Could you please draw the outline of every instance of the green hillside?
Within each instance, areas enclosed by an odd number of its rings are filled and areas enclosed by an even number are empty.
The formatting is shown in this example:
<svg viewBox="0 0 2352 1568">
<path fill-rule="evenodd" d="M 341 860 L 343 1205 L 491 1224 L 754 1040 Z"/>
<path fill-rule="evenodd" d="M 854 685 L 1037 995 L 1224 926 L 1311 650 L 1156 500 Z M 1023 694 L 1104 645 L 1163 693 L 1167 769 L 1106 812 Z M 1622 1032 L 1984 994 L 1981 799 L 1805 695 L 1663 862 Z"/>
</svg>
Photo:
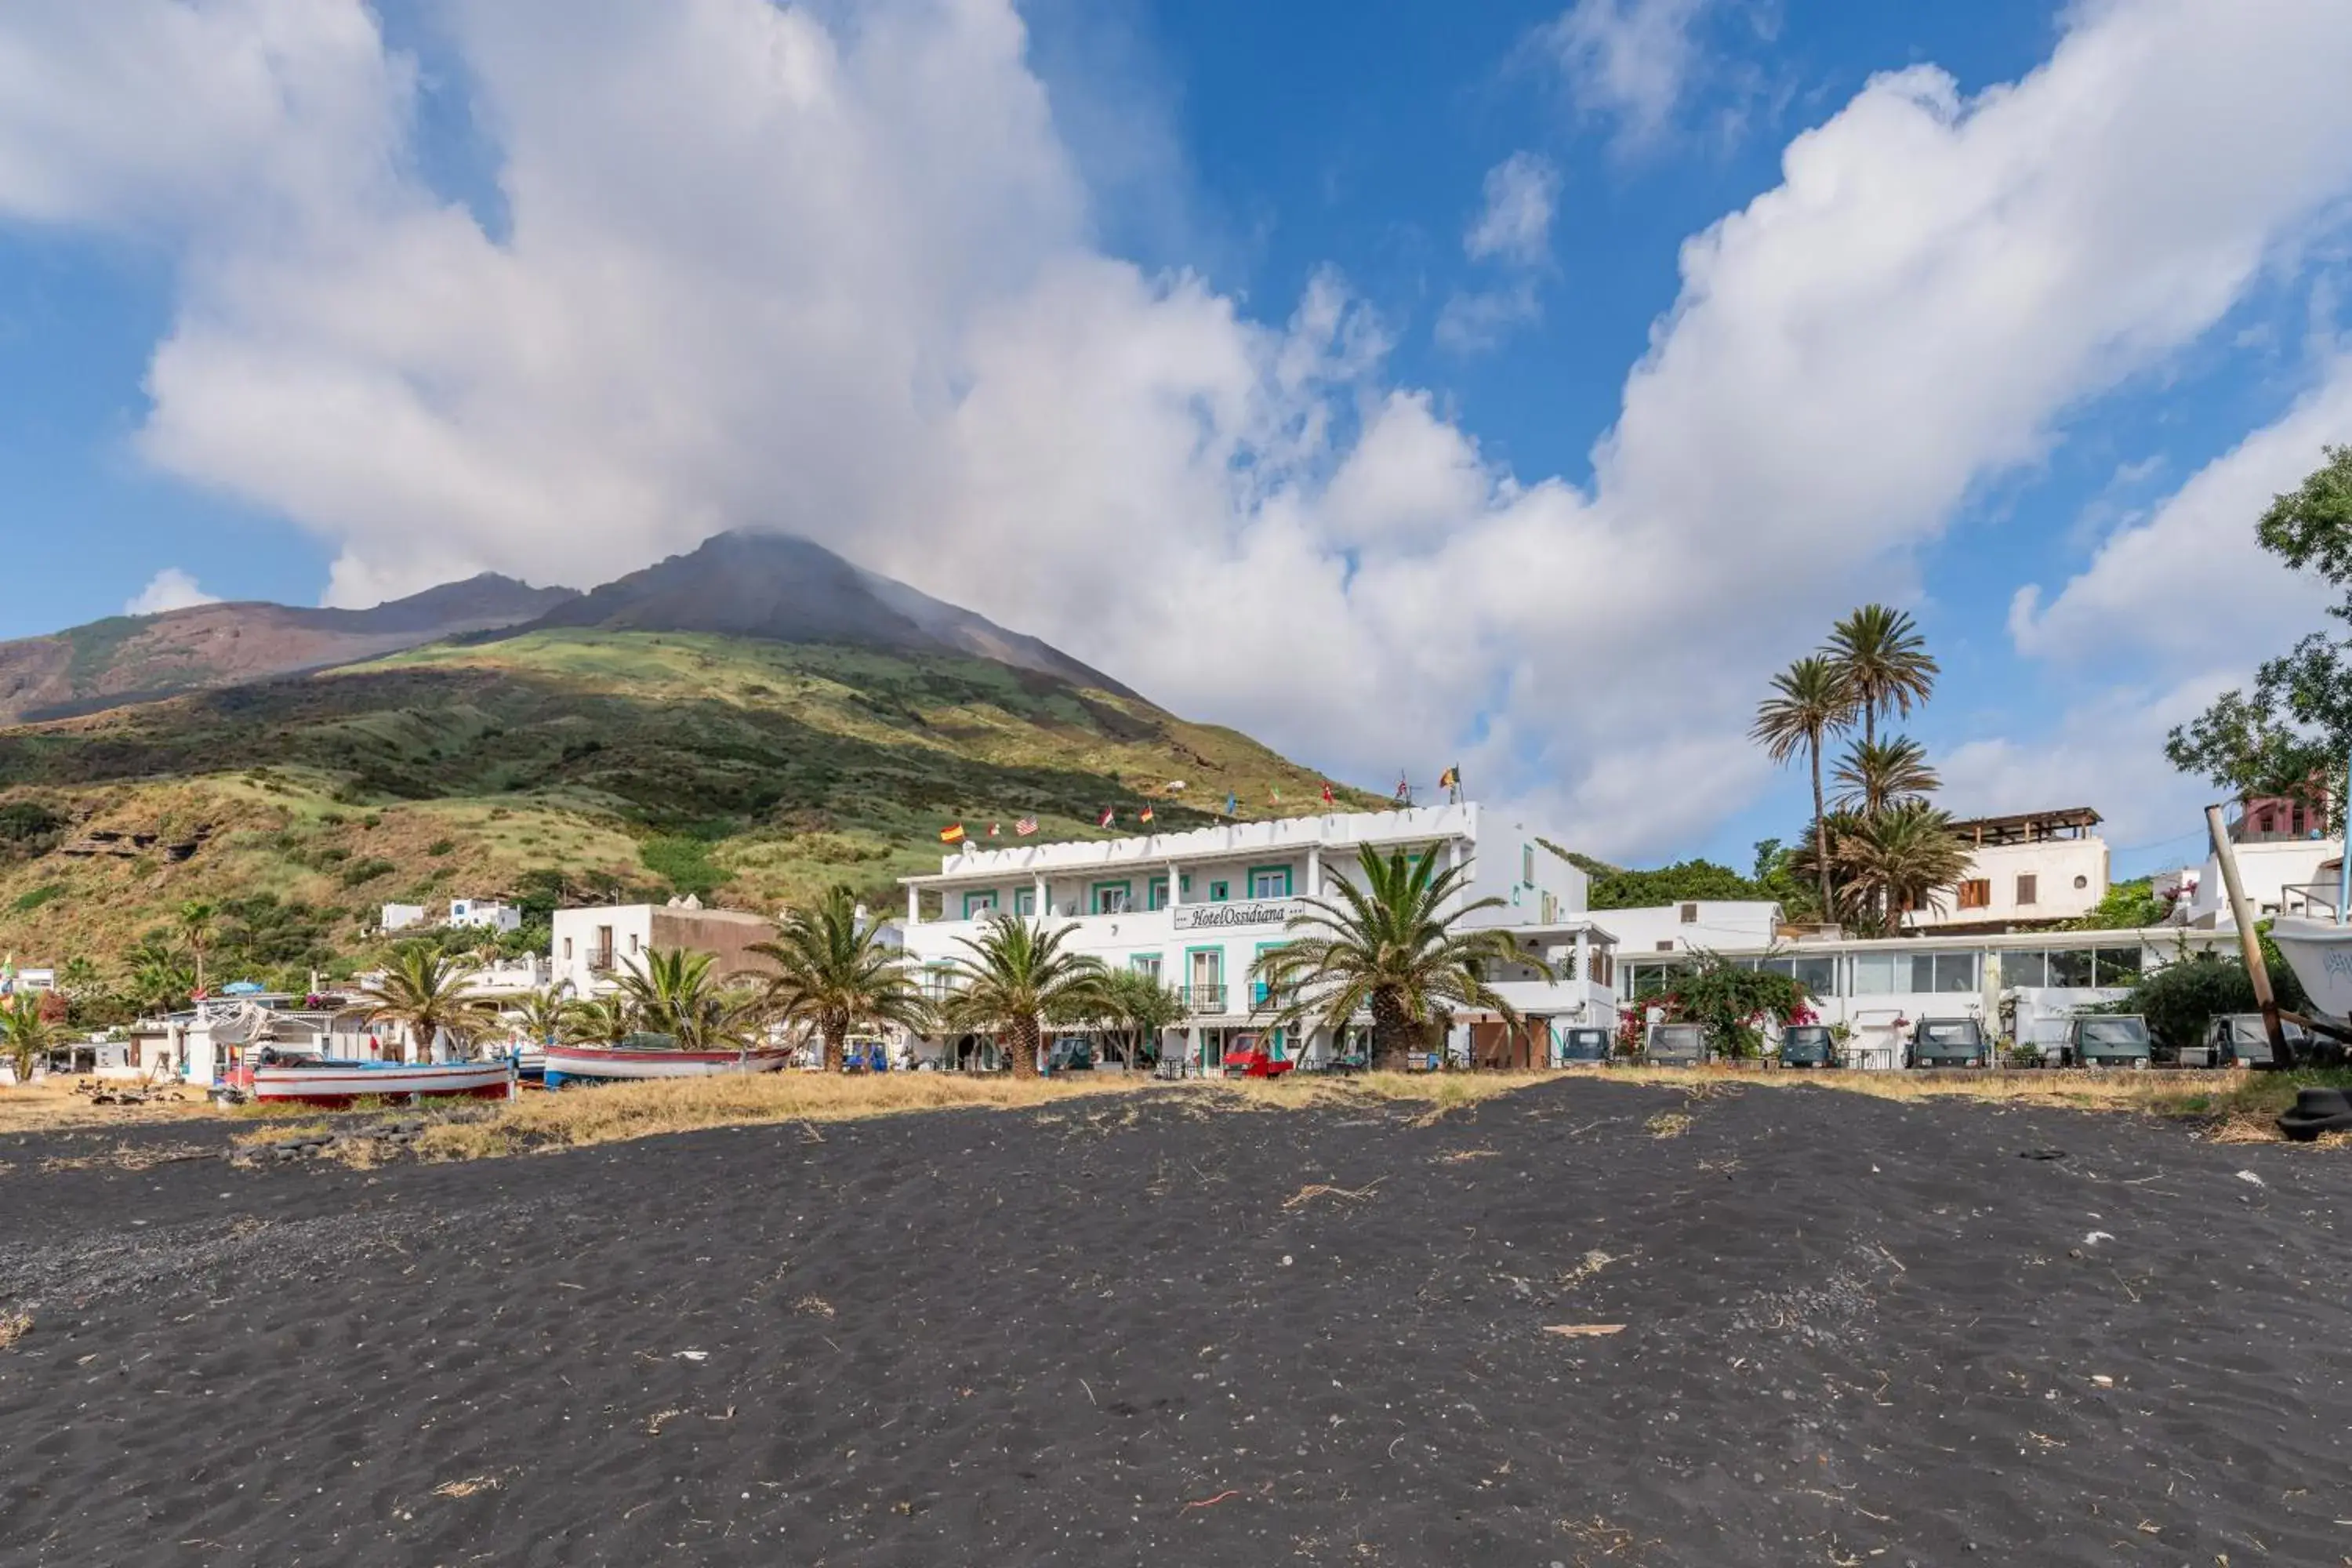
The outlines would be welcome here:
<svg viewBox="0 0 2352 1568">
<path fill-rule="evenodd" d="M 0 732 L 0 947 L 35 963 L 81 955 L 109 964 L 187 899 L 233 900 L 236 916 L 278 935 L 248 950 L 278 965 L 353 954 L 381 903 L 509 893 L 537 900 L 690 891 L 733 907 L 769 910 L 840 879 L 891 909 L 897 876 L 938 867 L 940 827 L 961 819 L 976 837 L 1034 815 L 1045 837 L 1094 837 L 1098 811 L 1116 806 L 1124 833 L 1148 798 L 1162 831 L 1211 822 L 1230 791 L 1247 817 L 1316 809 L 1322 780 L 1232 731 L 1182 721 L 1135 697 L 1087 689 L 983 659 L 667 634 L 550 629 L 499 641 L 428 647 L 326 673 L 184 697 Z M 1347 790 L 1351 807 L 1381 803 Z"/>
</svg>

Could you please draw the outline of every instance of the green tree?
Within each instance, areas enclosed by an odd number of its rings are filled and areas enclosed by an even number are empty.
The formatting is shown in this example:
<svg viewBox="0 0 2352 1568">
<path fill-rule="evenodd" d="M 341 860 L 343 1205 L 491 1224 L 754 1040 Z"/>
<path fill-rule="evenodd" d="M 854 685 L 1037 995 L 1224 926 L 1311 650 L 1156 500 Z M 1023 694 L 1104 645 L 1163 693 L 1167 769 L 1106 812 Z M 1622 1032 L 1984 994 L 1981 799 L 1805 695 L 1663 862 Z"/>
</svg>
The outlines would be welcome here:
<svg viewBox="0 0 2352 1568">
<path fill-rule="evenodd" d="M 469 990 L 470 972 L 465 964 L 436 952 L 428 942 L 404 943 L 392 953 L 381 974 L 362 992 L 362 1016 L 371 1026 L 389 1025 L 404 1029 L 414 1043 L 418 1061 L 428 1060 L 436 1038 L 445 1030 L 461 1048 L 496 1022 L 496 1008 Z"/>
<path fill-rule="evenodd" d="M 625 1000 L 619 997 L 594 997 L 565 1001 L 556 1013 L 555 1043 L 569 1045 L 612 1046 L 637 1030 L 637 1022 Z"/>
<path fill-rule="evenodd" d="M 2261 664 L 2252 693 L 2236 689 L 2225 693 L 2197 719 L 2169 732 L 2167 757 L 2179 771 L 2203 774 L 2237 795 L 2286 795 L 2317 805 L 2345 798 L 2346 758 L 2352 753 L 2352 638 L 2316 630 L 2301 638 L 2289 653 Z M 2352 446 L 2327 446 L 2323 465 L 2293 490 L 2277 494 L 2256 525 L 2258 542 L 2292 569 L 2311 571 L 2346 595 L 2326 613 L 2336 621 L 2352 625 Z"/>
<path fill-rule="evenodd" d="M 176 935 L 194 958 L 194 989 L 200 992 L 205 989 L 205 958 L 217 928 L 219 909 L 214 903 L 197 899 L 182 902 L 175 914 L 173 923 Z"/>
<path fill-rule="evenodd" d="M 1678 972 L 1664 990 L 1642 998 L 1644 1007 L 1658 1006 L 1666 1021 L 1696 1023 L 1705 1027 L 1715 1053 L 1737 1058 L 1759 1055 L 1763 1041 L 1762 1026 L 1769 1021 L 1783 1026 L 1811 1016 L 1810 993 L 1793 977 L 1760 968 L 1747 968 L 1722 955 L 1703 950 L 1695 952 L 1690 965 Z"/>
<path fill-rule="evenodd" d="M 2153 893 L 2151 879 L 2144 878 L 2111 884 L 2097 904 L 2084 915 L 2065 923 L 2067 930 L 2119 930 L 2142 929 L 2162 924 L 2170 913 L 2171 905 Z"/>
<path fill-rule="evenodd" d="M 1002 912 L 990 918 L 978 937 L 962 942 L 967 952 L 949 965 L 952 993 L 941 1011 L 950 1027 L 995 1034 L 1015 1078 L 1036 1077 L 1044 1027 L 1096 1015 L 1106 970 L 1097 959 L 1067 952 L 1065 945 L 1075 926 L 1045 927 Z"/>
<path fill-rule="evenodd" d="M 1833 903 L 1824 817 L 1825 812 L 1822 763 L 1826 738 L 1849 727 L 1855 716 L 1857 702 L 1854 688 L 1836 662 L 1825 655 L 1803 657 L 1772 679 L 1771 692 L 1759 706 L 1751 734 L 1776 763 L 1784 764 L 1801 751 L 1810 762 L 1822 909 L 1828 910 Z"/>
<path fill-rule="evenodd" d="M 1939 669 L 1908 613 L 1874 603 L 1858 607 L 1834 626 L 1824 651 L 1863 720 L 1865 742 L 1875 742 L 1878 718 L 1888 713 L 1908 714 L 1930 696 Z"/>
<path fill-rule="evenodd" d="M 1849 831 L 1832 835 L 1832 850 L 1847 868 L 1846 904 L 1860 925 L 1891 933 L 1902 910 L 1927 908 L 1937 894 L 1955 884 L 1972 859 L 1969 847 L 1952 829 L 1949 814 L 1916 799 L 1898 801 L 1875 818 L 1854 819 Z"/>
<path fill-rule="evenodd" d="M 691 1051 L 738 1050 L 749 1047 L 757 1028 L 755 992 L 723 984 L 717 976 L 715 955 L 680 948 L 648 950 L 617 975 L 621 996 L 641 1031 L 672 1037 L 679 1049 Z"/>
<path fill-rule="evenodd" d="M 1183 996 L 1157 975 L 1131 969 L 1107 972 L 1099 989 L 1102 1024 L 1120 1042 L 1123 1067 L 1130 1072 L 1147 1051 L 1156 1058 L 1159 1045 L 1166 1031 L 1183 1024 L 1189 1015 Z"/>
<path fill-rule="evenodd" d="M 1372 1027 L 1372 1066 L 1388 1071 L 1404 1068 L 1412 1047 L 1440 1018 L 1456 1007 L 1492 1011 L 1515 1026 L 1519 1016 L 1483 978 L 1489 964 L 1521 964 L 1552 979 L 1549 963 L 1518 951 L 1508 934 L 1497 929 L 1463 929 L 1474 915 L 1505 906 L 1500 898 L 1486 898 L 1448 908 L 1469 880 L 1467 864 L 1442 869 L 1434 854 L 1409 857 L 1402 847 L 1383 857 L 1369 845 L 1360 848 L 1354 876 L 1334 879 L 1334 895 L 1309 899 L 1291 921 L 1289 940 L 1258 956 L 1252 977 L 1268 990 L 1277 1026 L 1297 1029 L 1325 1027 L 1337 1037 L 1360 1012 L 1370 1010 Z"/>
<path fill-rule="evenodd" d="M 183 956 L 158 936 L 150 934 L 126 954 L 127 991 L 140 1005 L 156 1013 L 172 1012 L 186 1005 L 194 985 L 194 973 Z"/>
<path fill-rule="evenodd" d="M 928 1025 L 929 1011 L 898 951 L 885 944 L 880 922 L 859 923 L 854 894 L 846 885 L 835 885 L 814 906 L 788 911 L 775 941 L 755 944 L 749 950 L 771 961 L 777 972 L 765 982 L 763 1004 L 772 1017 L 814 1032 L 823 1042 L 824 1071 L 842 1070 L 845 1040 L 859 1026 L 887 1024 L 920 1033 Z"/>
<path fill-rule="evenodd" d="M 1926 799 L 1940 787 L 1940 778 L 1927 763 L 1923 747 L 1907 737 L 1895 736 L 1885 742 L 1863 741 L 1850 746 L 1835 770 L 1834 782 L 1840 786 L 1835 804 L 1843 810 L 1856 811 L 1866 819 L 1874 819 L 1903 801 Z"/>
<path fill-rule="evenodd" d="M 566 1010 L 574 1004 L 555 989 L 543 987 L 533 990 L 511 1005 L 509 1010 L 516 1015 L 515 1024 L 521 1033 L 541 1046 L 559 1042 L 563 1037 Z"/>
<path fill-rule="evenodd" d="M 61 1040 L 61 1026 L 46 1016 L 41 994 L 20 991 L 0 1005 L 0 1049 L 5 1049 L 18 1085 L 29 1084 L 36 1064 Z"/>
</svg>

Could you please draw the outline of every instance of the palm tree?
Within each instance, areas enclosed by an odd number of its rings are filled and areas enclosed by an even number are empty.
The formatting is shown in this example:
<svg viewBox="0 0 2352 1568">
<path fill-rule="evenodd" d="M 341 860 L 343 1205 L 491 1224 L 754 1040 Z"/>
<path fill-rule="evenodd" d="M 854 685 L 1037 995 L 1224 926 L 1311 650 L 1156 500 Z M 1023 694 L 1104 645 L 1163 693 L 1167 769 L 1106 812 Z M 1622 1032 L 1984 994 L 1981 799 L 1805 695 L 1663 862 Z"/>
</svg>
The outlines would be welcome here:
<svg viewBox="0 0 2352 1568">
<path fill-rule="evenodd" d="M 853 893 L 846 886 L 835 885 L 814 907 L 787 913 L 776 941 L 753 944 L 749 951 L 771 961 L 778 972 L 766 982 L 762 1002 L 774 1018 L 814 1031 L 823 1040 L 824 1071 L 842 1069 L 845 1044 L 852 1030 L 863 1025 L 889 1024 L 919 1033 L 928 1023 L 929 1010 L 898 952 L 884 945 L 878 921 L 861 930 Z"/>
<path fill-rule="evenodd" d="M 1896 803 L 1927 798 L 1940 787 L 1940 778 L 1927 763 L 1924 748 L 1907 737 L 1895 736 L 1884 742 L 1866 740 L 1852 744 L 1839 763 L 1832 778 L 1839 787 L 1836 802 L 1841 809 L 1856 810 L 1866 819 L 1875 819 Z"/>
<path fill-rule="evenodd" d="M 1063 946 L 1075 926 L 1050 928 L 1002 912 L 990 918 L 980 937 L 963 941 L 969 953 L 950 964 L 950 984 L 956 987 L 941 1010 L 950 1027 L 996 1034 L 1016 1078 L 1036 1077 L 1044 1026 L 1097 1014 L 1106 971 L 1098 960 L 1067 952 Z"/>
<path fill-rule="evenodd" d="M 672 1037 L 681 1051 L 740 1050 L 750 1046 L 756 1002 L 753 994 L 722 985 L 715 974 L 715 955 L 680 948 L 647 950 L 635 965 L 620 974 L 621 999 L 641 1031 Z"/>
<path fill-rule="evenodd" d="M 1927 907 L 1939 892 L 1954 885 L 1971 862 L 1970 847 L 1952 830 L 1950 815 L 1917 798 L 1892 804 L 1880 816 L 1860 820 L 1854 831 L 1841 842 L 1840 850 L 1851 869 L 1850 895 L 1867 900 L 1872 917 L 1883 930 L 1891 930 L 1900 911 Z"/>
<path fill-rule="evenodd" d="M 555 1037 L 557 1043 L 605 1046 L 615 1044 L 636 1030 L 636 1021 L 625 1001 L 617 997 L 567 1000 L 561 1005 L 556 1017 Z"/>
<path fill-rule="evenodd" d="M 470 973 L 464 962 L 440 954 L 429 942 L 409 942 L 396 949 L 381 974 L 363 990 L 363 1018 L 369 1025 L 390 1024 L 403 1027 L 415 1043 L 419 1061 L 428 1059 L 433 1043 L 445 1029 L 460 1045 L 496 1022 L 495 1007 L 468 990 Z"/>
<path fill-rule="evenodd" d="M 30 1083 L 36 1064 L 57 1044 L 62 1033 L 60 1026 L 44 1016 L 41 994 L 19 991 L 0 1006 L 0 1046 L 14 1069 L 15 1080 L 20 1087 Z"/>
<path fill-rule="evenodd" d="M 126 956 L 129 966 L 129 989 L 141 1006 L 161 1013 L 185 1005 L 195 984 L 192 973 L 178 953 L 156 936 L 150 936 L 131 950 Z"/>
<path fill-rule="evenodd" d="M 205 956 L 216 930 L 218 912 L 216 906 L 207 901 L 194 900 L 182 902 L 175 915 L 173 924 L 178 938 L 193 955 L 194 967 L 194 988 L 200 992 L 205 988 Z"/>
<path fill-rule="evenodd" d="M 519 1030 L 541 1047 L 556 1042 L 562 1037 L 566 1010 L 574 1005 L 558 991 L 551 988 L 540 988 L 530 992 L 510 1007 L 517 1016 L 516 1024 Z"/>
<path fill-rule="evenodd" d="M 1924 703 L 1931 693 L 1940 667 L 1927 652 L 1910 614 L 1874 603 L 1856 608 L 1834 626 L 1824 652 L 1848 689 L 1864 721 L 1865 742 L 1875 742 L 1875 724 L 1882 712 L 1897 712 L 1907 716 L 1915 705 Z"/>
<path fill-rule="evenodd" d="M 1322 1026 L 1338 1036 L 1359 1012 L 1370 1008 L 1372 1023 L 1372 1064 L 1377 1069 L 1402 1069 L 1413 1043 L 1441 1016 L 1457 1006 L 1495 1012 L 1516 1027 L 1519 1015 L 1482 978 L 1486 965 L 1507 963 L 1525 964 L 1549 980 L 1553 971 L 1541 958 L 1518 952 L 1508 935 L 1498 930 L 1460 931 L 1463 921 L 1485 910 L 1504 908 L 1503 899 L 1488 898 L 1449 908 L 1469 879 L 1467 864 L 1441 870 L 1433 854 L 1409 858 L 1401 847 L 1384 858 L 1368 845 L 1360 850 L 1358 879 L 1334 878 L 1337 897 L 1311 898 L 1287 925 L 1297 935 L 1260 955 L 1251 973 L 1275 1002 L 1276 1027 Z"/>
<path fill-rule="evenodd" d="M 1159 1041 L 1167 1030 L 1183 1023 L 1189 1014 L 1183 995 L 1154 973 L 1131 969 L 1107 972 L 1098 988 L 1101 1020 L 1108 1031 L 1120 1037 L 1123 1068 L 1130 1072 L 1146 1047 Z"/>
<path fill-rule="evenodd" d="M 1849 728 L 1855 714 L 1855 697 L 1835 664 L 1827 657 L 1817 655 L 1801 658 L 1772 679 L 1772 693 L 1759 705 L 1751 735 L 1776 763 L 1785 764 L 1801 747 L 1809 756 L 1815 816 L 1815 840 L 1823 920 L 1830 920 L 1833 904 L 1824 815 L 1822 754 L 1827 735 Z"/>
</svg>

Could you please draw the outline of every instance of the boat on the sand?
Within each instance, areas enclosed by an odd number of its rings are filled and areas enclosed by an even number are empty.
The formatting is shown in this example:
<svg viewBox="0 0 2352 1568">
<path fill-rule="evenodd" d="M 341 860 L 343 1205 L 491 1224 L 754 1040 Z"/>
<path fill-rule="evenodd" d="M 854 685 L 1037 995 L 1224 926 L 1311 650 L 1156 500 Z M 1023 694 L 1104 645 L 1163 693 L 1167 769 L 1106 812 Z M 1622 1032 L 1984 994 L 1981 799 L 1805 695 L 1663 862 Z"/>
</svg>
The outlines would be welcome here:
<svg viewBox="0 0 2352 1568">
<path fill-rule="evenodd" d="M 510 1099 L 515 1093 L 515 1075 L 512 1062 L 503 1058 L 479 1062 L 409 1063 L 340 1060 L 323 1058 L 280 1056 L 255 1062 L 237 1070 L 240 1085 L 256 1101 L 340 1106 L 364 1099 L 427 1098 Z"/>
<path fill-rule="evenodd" d="M 2306 915 L 2281 914 L 2273 919 L 2269 935 L 2298 978 L 2316 1012 L 2335 1019 L 2352 1018 L 2352 925 Z"/>
<path fill-rule="evenodd" d="M 545 1087 L 553 1089 L 571 1080 L 597 1081 L 656 1079 L 779 1071 L 792 1062 L 797 1053 L 788 1047 L 737 1050 L 688 1050 L 655 1043 L 633 1044 L 643 1037 L 635 1037 L 615 1046 L 550 1045 L 544 1051 Z"/>
</svg>

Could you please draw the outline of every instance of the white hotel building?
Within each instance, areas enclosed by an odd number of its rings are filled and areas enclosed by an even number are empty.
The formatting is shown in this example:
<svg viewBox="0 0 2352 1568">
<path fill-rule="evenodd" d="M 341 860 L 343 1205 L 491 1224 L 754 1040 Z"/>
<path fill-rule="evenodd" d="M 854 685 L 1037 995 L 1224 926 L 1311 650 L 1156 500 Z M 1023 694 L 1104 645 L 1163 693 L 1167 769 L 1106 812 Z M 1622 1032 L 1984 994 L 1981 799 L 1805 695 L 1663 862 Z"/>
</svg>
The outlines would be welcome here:
<svg viewBox="0 0 2352 1568">
<path fill-rule="evenodd" d="M 1509 1039 L 1497 1018 L 1458 1018 L 1455 1043 L 1487 1060 L 1516 1053 L 1545 1065 L 1563 1028 L 1580 1025 L 1614 1026 L 1613 937 L 1584 918 L 1586 875 L 1538 843 L 1535 833 L 1465 804 L 1372 813 L 1336 813 L 1118 838 L 964 849 L 944 857 L 939 875 L 908 878 L 904 945 L 934 994 L 945 994 L 948 967 L 998 912 L 1073 927 L 1069 948 L 1115 967 L 1154 973 L 1184 995 L 1191 1019 L 1160 1046 L 1205 1071 L 1219 1068 L 1227 1050 L 1262 1042 L 1276 1056 L 1312 1060 L 1334 1049 L 1327 1031 L 1299 1041 L 1268 1032 L 1264 993 L 1250 978 L 1258 955 L 1284 942 L 1288 920 L 1349 870 L 1362 847 L 1441 856 L 1445 865 L 1470 868 L 1463 902 L 1498 898 L 1503 906 L 1471 916 L 1471 923 L 1508 930 L 1526 951 L 1552 963 L 1559 979 L 1549 983 L 1525 968 L 1488 980 L 1531 1024 L 1521 1038 Z M 925 1042 L 924 1051 L 955 1066 L 986 1058 L 986 1043 L 968 1037 Z"/>
</svg>

